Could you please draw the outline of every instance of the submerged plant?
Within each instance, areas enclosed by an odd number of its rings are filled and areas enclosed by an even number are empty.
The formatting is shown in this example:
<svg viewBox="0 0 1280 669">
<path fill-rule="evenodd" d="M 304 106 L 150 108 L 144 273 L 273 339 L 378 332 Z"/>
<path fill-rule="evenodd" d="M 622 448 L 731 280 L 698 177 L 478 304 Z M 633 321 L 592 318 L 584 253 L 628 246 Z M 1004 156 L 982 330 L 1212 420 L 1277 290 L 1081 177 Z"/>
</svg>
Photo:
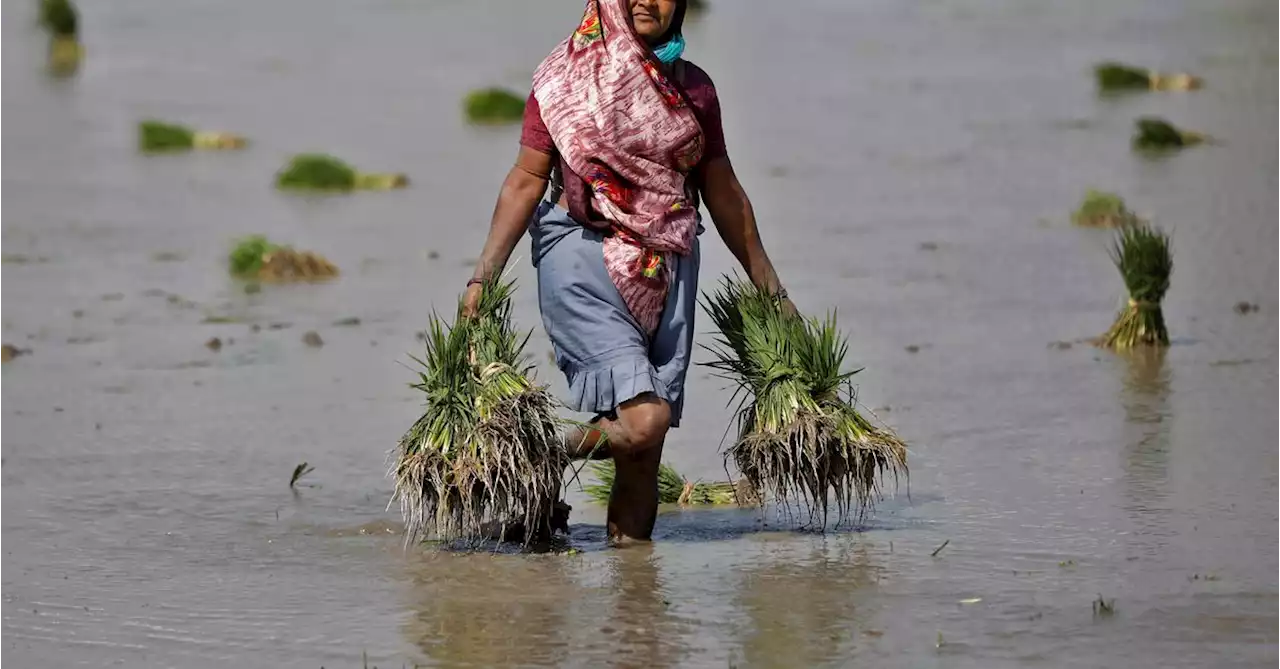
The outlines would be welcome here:
<svg viewBox="0 0 1280 669">
<path fill-rule="evenodd" d="M 426 534 L 442 540 L 479 540 L 487 537 L 486 527 L 514 522 L 529 530 L 522 535 L 525 543 L 551 533 L 552 511 L 559 498 L 568 458 L 561 442 L 565 422 L 557 416 L 559 404 L 546 387 L 535 382 L 523 351 L 529 335 L 517 333 L 510 318 L 513 284 L 496 280 L 483 285 L 477 316 L 456 319 L 451 327 L 434 314 L 425 333 L 426 353 L 422 359 L 413 358 L 422 368 L 413 387 L 425 393 L 425 410 L 393 451 L 390 475 L 394 480 L 393 504 L 399 502 L 406 527 L 407 541 Z"/>
<path fill-rule="evenodd" d="M 659 468 L 659 504 L 678 504 L 682 506 L 737 504 L 743 506 L 758 505 L 759 500 L 745 480 L 733 482 L 715 482 L 689 481 L 669 465 L 662 463 Z M 600 483 L 584 485 L 583 490 L 595 501 L 603 504 L 609 501 L 616 473 L 615 465 L 612 460 L 591 463 L 590 468 Z"/>
<path fill-rule="evenodd" d="M 836 327 L 834 314 L 821 321 L 786 314 L 775 297 L 748 283 L 725 277 L 718 292 L 704 296 L 704 304 L 719 332 L 718 342 L 709 349 L 716 359 L 708 364 L 736 386 L 738 435 L 724 456 L 733 460 L 753 490 L 776 499 L 785 508 L 794 503 L 807 503 L 811 520 L 820 520 L 826 527 L 830 496 L 834 496 L 838 523 L 855 507 L 864 511 L 875 502 L 883 475 L 907 473 L 906 446 L 890 428 L 876 425 L 859 413 L 851 378 L 856 372 L 842 372 L 848 344 Z"/>
<path fill-rule="evenodd" d="M 389 190 L 408 186 L 408 179 L 406 175 L 398 173 L 361 173 L 348 164 L 337 158 L 324 154 L 301 154 L 292 158 L 288 164 L 276 174 L 276 184 L 278 188 L 289 189 L 331 191 L 372 190 Z"/>
<path fill-rule="evenodd" d="M 54 75 L 69 75 L 77 70 L 83 56 L 83 49 L 79 40 L 79 14 L 75 6 L 68 0 L 40 0 L 39 13 L 39 23 L 50 35 L 47 57 L 48 67 Z"/>
<path fill-rule="evenodd" d="M 1120 271 L 1129 294 L 1128 304 L 1121 309 L 1109 331 L 1098 341 L 1101 346 L 1114 349 L 1126 349 L 1141 346 L 1168 346 L 1169 338 L 1162 312 L 1161 303 L 1168 289 L 1173 266 L 1168 235 L 1157 229 L 1144 226 L 1124 228 L 1118 231 L 1111 251 L 1113 262 Z"/>
<path fill-rule="evenodd" d="M 1205 142 L 1208 138 L 1204 134 L 1192 131 L 1182 130 L 1162 119 L 1154 117 L 1145 117 L 1135 120 L 1135 133 L 1132 139 L 1133 148 L 1139 150 L 1156 150 L 1179 149 Z"/>
<path fill-rule="evenodd" d="M 1118 195 L 1113 193 L 1089 189 L 1080 205 L 1072 215 L 1072 222 L 1078 225 L 1090 227 L 1122 227 L 1130 225 L 1139 225 L 1143 223 L 1139 217 L 1128 209 L 1123 199 Z"/>
<path fill-rule="evenodd" d="M 138 123 L 138 136 L 139 150 L 145 152 L 173 151 L 195 149 L 208 149 L 215 150 L 244 148 L 247 144 L 245 137 L 222 132 L 198 131 L 184 126 L 153 120 L 145 120 Z"/>
<path fill-rule="evenodd" d="M 519 122 L 523 117 L 525 102 L 523 98 L 507 90 L 499 88 L 489 88 L 470 92 L 463 101 L 464 116 L 472 124 L 506 124 Z"/>
<path fill-rule="evenodd" d="M 1186 91 L 1199 89 L 1203 83 L 1200 78 L 1186 73 L 1173 73 L 1165 74 L 1112 61 L 1097 64 L 1094 69 L 1095 78 L 1099 91 L 1110 92 L 1129 90 Z"/>
<path fill-rule="evenodd" d="M 339 270 L 334 264 L 318 254 L 272 243 L 265 236 L 253 235 L 238 240 L 228 256 L 229 272 L 235 277 L 278 283 L 302 281 L 319 281 L 338 276 Z"/>
</svg>

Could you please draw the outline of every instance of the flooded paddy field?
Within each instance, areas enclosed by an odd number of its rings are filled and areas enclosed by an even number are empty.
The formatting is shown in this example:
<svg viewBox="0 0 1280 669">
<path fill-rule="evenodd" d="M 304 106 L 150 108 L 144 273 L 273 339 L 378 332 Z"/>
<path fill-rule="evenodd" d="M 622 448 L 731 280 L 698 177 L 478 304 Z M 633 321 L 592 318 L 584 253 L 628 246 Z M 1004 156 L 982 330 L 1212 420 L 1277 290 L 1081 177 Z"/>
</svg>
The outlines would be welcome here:
<svg viewBox="0 0 1280 669">
<path fill-rule="evenodd" d="M 251 4 L 125 0 L 81 5 L 85 62 L 74 79 L 49 79 L 41 69 L 46 38 L 34 28 L 34 2 L 3 5 L 4 128 L 3 339 L 24 353 L 3 366 L 3 657 L 21 666 L 334 667 L 381 666 L 546 666 L 1263 667 L 1277 663 L 1277 9 L 1274 2 L 971 0 L 944 3 L 718 0 L 686 27 L 690 57 L 717 80 L 733 163 L 755 202 L 768 250 L 801 311 L 839 310 L 862 399 L 911 444 L 911 475 L 853 530 L 822 535 L 791 531 L 771 514 L 726 509 L 663 512 L 652 548 L 606 550 L 602 510 L 573 488 L 572 555 L 460 554 L 402 547 L 383 458 L 420 411 L 408 358 L 432 308 L 450 312 L 480 248 L 499 183 L 515 156 L 518 128 L 468 128 L 458 103 L 469 89 L 496 84 L 524 91 L 536 62 L 574 26 L 580 2 L 283 0 Z M 1125 294 L 1103 231 L 1072 227 L 1068 215 L 1088 186 L 1112 189 L 1172 234 L 1175 269 L 1164 311 L 1174 343 L 1163 354 L 1115 355 L 1079 341 L 1105 332 Z M 231 240 L 257 231 L 323 254 L 343 269 L 336 282 L 246 291 L 224 269 Z M 723 382 L 694 367 L 684 425 L 668 439 L 665 458 L 689 477 L 724 478 L 718 447 L 731 416 Z M 314 149 L 411 177 L 405 191 L 304 197 L 275 191 L 271 176 L 293 153 Z M 145 157 L 136 153 L 134 123 L 145 117 L 170 118 L 250 136 L 247 151 Z M 1088 69 L 1106 58 L 1197 72 L 1205 90 L 1099 99 Z M 1223 140 L 1154 161 L 1130 153 L 1132 119 L 1155 113 Z M 538 319 L 527 246 L 517 249 L 518 310 L 542 377 L 563 390 Z M 712 231 L 704 236 L 704 286 L 734 264 Z M 316 468 L 291 491 L 288 476 L 303 460 Z"/>
</svg>

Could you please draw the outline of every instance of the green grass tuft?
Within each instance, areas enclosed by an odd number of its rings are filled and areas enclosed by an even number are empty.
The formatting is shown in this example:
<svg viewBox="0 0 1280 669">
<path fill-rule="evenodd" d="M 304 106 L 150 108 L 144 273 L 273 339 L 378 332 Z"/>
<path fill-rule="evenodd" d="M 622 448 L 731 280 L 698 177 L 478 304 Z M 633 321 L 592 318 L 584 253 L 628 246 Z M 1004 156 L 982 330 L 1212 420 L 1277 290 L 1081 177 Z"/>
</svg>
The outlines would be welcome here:
<svg viewBox="0 0 1280 669">
<path fill-rule="evenodd" d="M 467 121 L 474 124 L 508 124 L 520 122 L 523 118 L 525 99 L 507 90 L 498 88 L 489 88 L 470 92 L 464 100 L 463 107 Z"/>
<path fill-rule="evenodd" d="M 1144 226 L 1122 228 L 1117 232 L 1111 252 L 1112 258 L 1123 279 L 1129 295 L 1128 304 L 1119 312 L 1113 325 L 1099 343 L 1106 348 L 1125 349 L 1141 346 L 1168 346 L 1169 338 L 1162 312 L 1161 303 L 1169 287 L 1173 267 L 1169 236 L 1160 230 Z"/>
<path fill-rule="evenodd" d="M 69 0 L 40 0 L 39 15 L 39 24 L 54 37 L 73 38 L 78 36 L 79 19 L 78 10 Z"/>
<path fill-rule="evenodd" d="M 353 167 L 337 158 L 326 154 L 301 154 L 293 157 L 287 165 L 276 174 L 276 187 L 283 189 L 343 190 L 353 190 L 357 185 L 357 172 Z"/>
<path fill-rule="evenodd" d="M 1095 80 L 1100 91 L 1107 92 L 1129 90 L 1149 90 L 1151 86 L 1151 75 L 1149 70 L 1130 66 L 1112 61 L 1097 64 L 1094 69 Z"/>
<path fill-rule="evenodd" d="M 261 235 L 251 235 L 238 240 L 234 245 L 228 259 L 230 273 L 234 276 L 245 278 L 256 278 L 264 263 L 264 257 L 282 248 Z"/>
<path fill-rule="evenodd" d="M 1204 142 L 1207 138 L 1202 134 L 1197 132 L 1182 130 L 1163 119 L 1152 117 L 1145 117 L 1135 120 L 1135 133 L 1132 139 L 1132 145 L 1135 150 L 1158 151 L 1184 148 Z"/>
<path fill-rule="evenodd" d="M 1118 195 L 1113 193 L 1089 189 L 1080 205 L 1072 215 L 1072 222 L 1078 225 L 1090 227 L 1120 227 L 1143 224 L 1141 219 L 1128 209 L 1123 199 Z"/>
<path fill-rule="evenodd" d="M 196 131 L 180 125 L 171 124 L 155 120 L 144 120 L 138 123 L 138 141 L 140 150 L 146 152 L 181 150 L 192 148 Z"/>
</svg>

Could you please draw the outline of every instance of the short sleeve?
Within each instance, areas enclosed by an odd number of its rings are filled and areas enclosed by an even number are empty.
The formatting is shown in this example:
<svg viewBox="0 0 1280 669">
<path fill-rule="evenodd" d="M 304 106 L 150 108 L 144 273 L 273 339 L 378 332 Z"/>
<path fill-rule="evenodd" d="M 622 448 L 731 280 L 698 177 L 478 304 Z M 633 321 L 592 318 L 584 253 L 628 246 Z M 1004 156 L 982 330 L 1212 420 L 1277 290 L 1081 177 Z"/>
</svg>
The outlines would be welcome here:
<svg viewBox="0 0 1280 669">
<path fill-rule="evenodd" d="M 727 150 L 722 123 L 721 108 L 715 84 L 705 71 L 691 62 L 683 61 L 684 65 L 682 84 L 689 99 L 693 106 L 704 135 L 704 150 L 702 164 L 714 159 L 726 156 Z"/>
<path fill-rule="evenodd" d="M 525 105 L 520 143 L 524 146 L 544 153 L 551 154 L 555 153 L 555 143 L 541 117 L 539 102 L 531 92 Z"/>
<path fill-rule="evenodd" d="M 721 109 L 718 97 L 713 86 L 711 86 L 709 95 L 701 111 L 701 122 L 703 129 L 705 145 L 703 159 L 704 163 L 714 159 L 727 156 L 727 148 L 722 124 Z"/>
</svg>

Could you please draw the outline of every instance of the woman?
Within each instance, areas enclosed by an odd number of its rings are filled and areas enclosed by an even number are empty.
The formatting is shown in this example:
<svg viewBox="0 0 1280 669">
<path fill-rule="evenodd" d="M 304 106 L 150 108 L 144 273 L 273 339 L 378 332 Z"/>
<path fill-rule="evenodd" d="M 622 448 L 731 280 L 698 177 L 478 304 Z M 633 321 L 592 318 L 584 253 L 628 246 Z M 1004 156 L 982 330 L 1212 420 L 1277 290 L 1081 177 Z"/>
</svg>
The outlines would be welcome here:
<svg viewBox="0 0 1280 669">
<path fill-rule="evenodd" d="M 788 310 L 794 310 L 761 243 L 750 201 L 735 175 L 726 152 L 715 87 L 704 71 L 680 58 L 685 43 L 681 31 L 686 0 L 590 0 L 578 29 L 546 58 L 534 74 L 518 156 L 501 189 L 486 242 L 464 298 L 464 313 L 473 315 L 484 279 L 501 271 L 526 228 L 531 232 L 542 318 L 570 387 L 570 408 L 595 413 L 594 428 L 567 436 L 566 447 L 577 457 L 613 457 L 617 472 L 608 510 L 608 534 L 614 543 L 650 539 L 657 512 L 657 474 L 666 432 L 679 423 L 684 402 L 683 389 L 693 341 L 699 259 L 699 200 L 703 200 L 722 238 L 755 284 L 779 296 Z"/>
</svg>

